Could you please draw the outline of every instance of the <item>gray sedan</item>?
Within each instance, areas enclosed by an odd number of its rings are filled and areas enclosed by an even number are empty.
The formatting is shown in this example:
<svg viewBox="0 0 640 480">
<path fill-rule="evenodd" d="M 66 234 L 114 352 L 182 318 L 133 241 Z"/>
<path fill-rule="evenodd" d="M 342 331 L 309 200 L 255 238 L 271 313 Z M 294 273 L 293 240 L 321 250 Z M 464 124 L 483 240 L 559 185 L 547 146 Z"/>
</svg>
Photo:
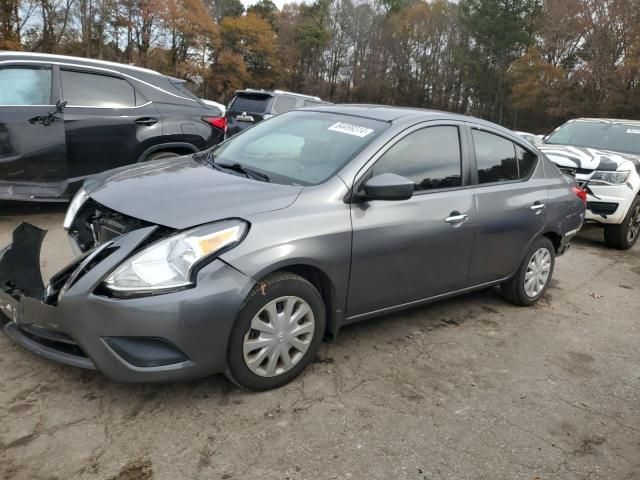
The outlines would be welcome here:
<svg viewBox="0 0 640 480">
<path fill-rule="evenodd" d="M 335 337 L 343 325 L 498 284 L 508 300 L 518 305 L 533 305 L 544 295 L 553 273 L 555 256 L 564 252 L 583 222 L 585 193 L 529 143 L 497 125 L 465 116 L 414 109 L 348 105 L 315 107 L 291 112 L 265 121 L 208 151 L 188 157 L 156 161 L 108 172 L 86 182 L 71 203 L 64 225 L 79 257 L 43 286 L 38 265 L 42 231 L 26 223 L 15 229 L 14 242 L 0 253 L 0 318 L 5 333 L 28 349 L 58 362 L 98 370 L 118 381 L 172 381 L 224 372 L 234 383 L 256 391 L 278 387 L 291 381 L 312 361 L 323 338 Z"/>
</svg>

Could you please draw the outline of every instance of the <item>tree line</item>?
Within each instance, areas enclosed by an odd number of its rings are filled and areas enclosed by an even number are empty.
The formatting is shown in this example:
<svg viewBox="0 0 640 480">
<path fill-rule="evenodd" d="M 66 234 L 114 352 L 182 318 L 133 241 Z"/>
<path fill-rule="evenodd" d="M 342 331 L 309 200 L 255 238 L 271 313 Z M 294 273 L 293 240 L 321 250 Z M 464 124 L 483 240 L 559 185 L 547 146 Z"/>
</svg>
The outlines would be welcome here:
<svg viewBox="0 0 640 480">
<path fill-rule="evenodd" d="M 90 57 L 140 65 L 189 80 L 189 86 L 197 95 L 226 103 L 237 88 L 281 88 L 320 96 L 334 102 L 376 103 L 439 109 L 475 115 L 514 128 L 543 133 L 569 117 L 582 116 L 640 118 L 640 0 L 318 0 L 287 4 L 280 10 L 269 0 L 262 0 L 245 10 L 240 0 L 0 0 L 0 49 L 45 52 Z"/>
</svg>

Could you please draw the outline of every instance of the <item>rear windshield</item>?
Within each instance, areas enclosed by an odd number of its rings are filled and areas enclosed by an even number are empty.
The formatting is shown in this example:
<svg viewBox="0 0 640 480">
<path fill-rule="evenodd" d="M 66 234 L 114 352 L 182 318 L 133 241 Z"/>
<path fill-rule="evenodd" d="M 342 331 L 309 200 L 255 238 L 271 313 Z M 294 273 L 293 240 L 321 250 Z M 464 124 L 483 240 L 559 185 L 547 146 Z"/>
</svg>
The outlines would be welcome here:
<svg viewBox="0 0 640 480">
<path fill-rule="evenodd" d="M 640 154 L 640 125 L 636 124 L 612 123 L 608 122 L 588 121 L 574 121 L 565 124 L 552 133 L 544 142 L 546 144 L 557 144 L 591 148 L 629 153 Z"/>
<path fill-rule="evenodd" d="M 246 94 L 238 94 L 233 100 L 230 105 L 230 110 L 239 112 L 258 113 L 263 113 L 267 111 L 268 104 L 272 98 L 271 96 L 262 94 Z"/>
<path fill-rule="evenodd" d="M 225 142 L 213 151 L 215 162 L 226 163 L 237 163 L 268 175 L 274 183 L 302 185 L 315 185 L 323 182 L 331 177 L 367 145 L 389 127 L 388 123 L 375 120 L 330 113 L 297 111 L 292 111 L 262 122 Z"/>
</svg>

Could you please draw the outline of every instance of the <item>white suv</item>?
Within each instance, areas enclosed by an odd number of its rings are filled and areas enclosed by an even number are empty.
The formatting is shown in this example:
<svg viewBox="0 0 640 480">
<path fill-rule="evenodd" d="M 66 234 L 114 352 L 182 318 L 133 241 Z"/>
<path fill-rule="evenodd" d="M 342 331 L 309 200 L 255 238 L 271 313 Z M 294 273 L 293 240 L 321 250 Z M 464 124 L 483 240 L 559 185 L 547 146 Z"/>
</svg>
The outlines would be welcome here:
<svg viewBox="0 0 640 480">
<path fill-rule="evenodd" d="M 603 224 L 605 242 L 608 246 L 620 249 L 629 249 L 635 244 L 640 233 L 640 128 L 640 121 L 624 120 L 582 118 L 568 121 L 547 136 L 538 148 L 564 172 L 575 176 L 580 186 L 588 192 L 586 220 Z"/>
</svg>

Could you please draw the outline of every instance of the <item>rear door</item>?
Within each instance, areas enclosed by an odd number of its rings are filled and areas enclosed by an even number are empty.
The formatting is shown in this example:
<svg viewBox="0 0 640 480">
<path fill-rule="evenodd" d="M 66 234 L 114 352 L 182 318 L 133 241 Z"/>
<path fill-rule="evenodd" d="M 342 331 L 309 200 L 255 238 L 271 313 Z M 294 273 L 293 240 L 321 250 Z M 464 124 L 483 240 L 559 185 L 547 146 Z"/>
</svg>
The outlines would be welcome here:
<svg viewBox="0 0 640 480">
<path fill-rule="evenodd" d="M 253 125 L 263 120 L 265 113 L 269 112 L 274 98 L 268 93 L 250 93 L 240 92 L 234 97 L 227 110 L 226 115 L 228 127 L 227 128 L 227 136 L 232 136 Z"/>
<path fill-rule="evenodd" d="M 513 273 L 521 261 L 531 240 L 541 232 L 545 224 L 547 196 L 546 184 L 542 163 L 534 153 L 522 144 L 517 143 L 488 128 L 470 126 L 471 153 L 476 162 L 473 172 L 477 185 L 475 192 L 478 221 L 478 233 L 470 273 L 471 283 L 480 284 L 502 279 Z"/>
<path fill-rule="evenodd" d="M 0 198 L 11 199 L 29 199 L 33 197 L 55 198 L 61 196 L 66 188 L 67 170 L 63 114 L 55 112 L 55 103 L 57 99 L 54 67 L 50 65 L 37 64 L 31 65 L 23 63 L 17 64 L 5 63 L 0 66 Z"/>
<path fill-rule="evenodd" d="M 461 125 L 450 123 L 412 129 L 407 135 L 393 143 L 375 162 L 368 175 L 375 176 L 384 173 L 393 173 L 414 180 L 416 189 L 412 198 L 402 201 L 373 201 L 352 204 L 351 212 L 353 229 L 352 256 L 347 315 L 352 317 L 462 289 L 468 286 L 468 274 L 476 227 L 474 194 L 469 178 L 465 132 Z"/>
<path fill-rule="evenodd" d="M 123 77 L 85 69 L 69 68 L 61 67 L 61 85 L 62 97 L 67 103 L 65 110 L 65 128 L 70 181 L 78 182 L 90 175 L 137 161 L 137 147 L 148 138 L 162 135 L 162 127 L 160 116 L 154 106 Z"/>
</svg>

